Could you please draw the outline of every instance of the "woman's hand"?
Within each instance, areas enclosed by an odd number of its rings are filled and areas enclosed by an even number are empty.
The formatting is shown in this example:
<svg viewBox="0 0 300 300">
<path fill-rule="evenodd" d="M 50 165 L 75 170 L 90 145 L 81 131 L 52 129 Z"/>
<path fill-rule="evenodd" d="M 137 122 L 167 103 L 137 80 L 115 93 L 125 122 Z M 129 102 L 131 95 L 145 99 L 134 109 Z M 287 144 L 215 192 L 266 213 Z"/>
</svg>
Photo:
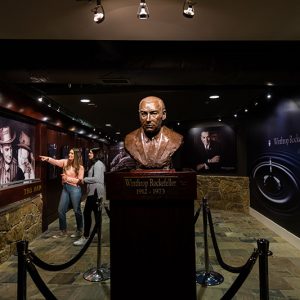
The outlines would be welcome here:
<svg viewBox="0 0 300 300">
<path fill-rule="evenodd" d="M 42 155 L 39 156 L 42 161 L 49 161 L 49 157 L 47 156 L 40 156 Z"/>
<path fill-rule="evenodd" d="M 62 173 L 61 175 L 62 179 L 62 183 L 67 183 L 68 178 L 66 174 Z"/>
</svg>

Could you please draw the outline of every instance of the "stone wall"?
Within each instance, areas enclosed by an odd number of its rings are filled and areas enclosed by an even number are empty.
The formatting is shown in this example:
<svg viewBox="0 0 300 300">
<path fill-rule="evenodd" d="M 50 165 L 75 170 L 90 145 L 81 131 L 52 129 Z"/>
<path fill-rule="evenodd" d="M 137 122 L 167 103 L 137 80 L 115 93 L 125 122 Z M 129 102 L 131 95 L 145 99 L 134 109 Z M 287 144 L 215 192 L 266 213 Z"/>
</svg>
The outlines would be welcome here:
<svg viewBox="0 0 300 300">
<path fill-rule="evenodd" d="M 42 232 L 42 208 L 43 204 L 41 194 L 37 194 L 37 195 L 31 198 L 25 199 L 6 206 L 0 209 L 0 264 L 7 260 L 11 255 L 16 253 L 16 245 L 17 241 L 22 240 L 32 241 L 36 237 Z"/>
<path fill-rule="evenodd" d="M 207 198 L 209 207 L 213 209 L 218 209 L 235 211 L 240 212 L 249 213 L 250 198 L 249 185 L 249 177 L 229 176 L 211 176 L 197 175 L 197 200 L 202 200 L 205 196 Z"/>
</svg>

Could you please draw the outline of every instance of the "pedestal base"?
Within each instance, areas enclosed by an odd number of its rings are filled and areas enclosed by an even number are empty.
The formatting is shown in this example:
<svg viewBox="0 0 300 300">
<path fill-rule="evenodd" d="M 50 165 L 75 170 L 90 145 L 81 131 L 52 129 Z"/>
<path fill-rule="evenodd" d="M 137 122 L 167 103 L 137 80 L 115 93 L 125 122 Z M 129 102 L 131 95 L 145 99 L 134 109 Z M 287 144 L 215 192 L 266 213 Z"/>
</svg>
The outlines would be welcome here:
<svg viewBox="0 0 300 300">
<path fill-rule="evenodd" d="M 212 271 L 208 272 L 204 271 L 197 271 L 196 274 L 196 282 L 204 286 L 212 286 L 221 284 L 224 280 L 224 277 L 220 274 L 216 272 Z"/>
<path fill-rule="evenodd" d="M 87 271 L 83 274 L 84 279 L 88 281 L 94 282 L 98 282 L 103 281 L 110 279 L 110 271 L 109 267 L 103 265 L 99 268 L 92 268 Z"/>
<path fill-rule="evenodd" d="M 161 170 L 152 171 L 118 172 L 106 173 L 107 198 L 110 202 L 111 217 L 110 222 L 110 248 L 111 270 L 111 300 L 127 299 L 136 300 L 170 299 L 175 300 L 181 300 L 185 299 L 196 300 L 195 261 L 194 216 L 194 199 L 196 199 L 196 174 L 192 172 L 169 172 Z"/>
</svg>

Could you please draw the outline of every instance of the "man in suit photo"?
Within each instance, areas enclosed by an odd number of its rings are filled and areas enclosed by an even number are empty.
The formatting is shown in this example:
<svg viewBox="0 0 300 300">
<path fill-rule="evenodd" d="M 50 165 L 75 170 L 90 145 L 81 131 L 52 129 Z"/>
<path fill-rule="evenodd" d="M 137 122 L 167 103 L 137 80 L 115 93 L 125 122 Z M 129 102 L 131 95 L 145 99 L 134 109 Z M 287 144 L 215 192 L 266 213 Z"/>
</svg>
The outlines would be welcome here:
<svg viewBox="0 0 300 300">
<path fill-rule="evenodd" d="M 216 171 L 220 169 L 221 157 L 221 147 L 219 142 L 214 139 L 210 131 L 209 131 L 205 129 L 203 131 L 202 129 L 200 136 L 201 142 L 195 158 L 197 163 L 196 162 L 195 169 L 198 171 Z"/>
</svg>

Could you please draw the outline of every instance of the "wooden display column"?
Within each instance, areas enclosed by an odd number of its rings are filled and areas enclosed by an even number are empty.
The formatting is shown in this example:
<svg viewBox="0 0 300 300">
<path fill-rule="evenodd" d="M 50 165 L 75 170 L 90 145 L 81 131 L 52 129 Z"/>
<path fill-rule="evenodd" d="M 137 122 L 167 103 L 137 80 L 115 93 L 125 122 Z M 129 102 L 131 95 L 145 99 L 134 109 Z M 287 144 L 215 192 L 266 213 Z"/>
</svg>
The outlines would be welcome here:
<svg viewBox="0 0 300 300">
<path fill-rule="evenodd" d="M 196 199 L 196 172 L 186 171 L 179 172 L 160 170 L 147 171 L 113 172 L 106 174 L 107 197 L 110 201 L 111 218 L 110 223 L 111 275 L 111 300 L 117 300 L 122 299 L 141 300 L 155 299 L 190 300 L 196 299 L 195 262 L 194 217 L 194 199 Z"/>
</svg>

